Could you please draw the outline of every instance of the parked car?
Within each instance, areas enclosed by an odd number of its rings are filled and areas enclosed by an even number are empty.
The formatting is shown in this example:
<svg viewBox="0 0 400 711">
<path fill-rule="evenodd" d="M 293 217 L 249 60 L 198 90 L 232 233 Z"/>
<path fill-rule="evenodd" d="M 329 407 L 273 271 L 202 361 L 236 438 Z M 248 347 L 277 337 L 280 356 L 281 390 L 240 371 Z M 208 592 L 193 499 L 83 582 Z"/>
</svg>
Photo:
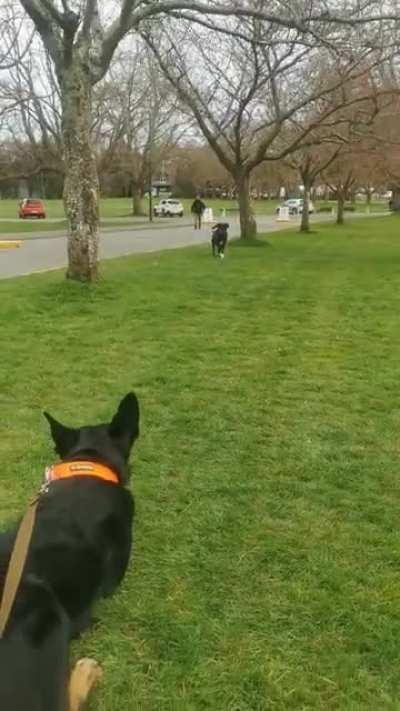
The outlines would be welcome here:
<svg viewBox="0 0 400 711">
<path fill-rule="evenodd" d="M 161 200 L 159 204 L 154 207 L 153 211 L 155 216 L 161 216 L 170 217 L 177 216 L 182 217 L 184 213 L 184 209 L 182 203 L 178 200 L 169 198 Z"/>
<path fill-rule="evenodd" d="M 46 214 L 44 205 L 42 201 L 37 199 L 25 199 L 20 202 L 19 208 L 19 219 L 33 218 L 44 219 L 46 218 Z"/>
<path fill-rule="evenodd" d="M 289 215 L 295 215 L 303 213 L 303 209 L 304 199 L 288 199 L 280 206 L 275 210 L 278 214 L 280 207 L 285 207 L 289 208 Z M 309 214 L 313 214 L 315 210 L 314 211 L 314 206 L 311 200 L 309 202 Z"/>
</svg>

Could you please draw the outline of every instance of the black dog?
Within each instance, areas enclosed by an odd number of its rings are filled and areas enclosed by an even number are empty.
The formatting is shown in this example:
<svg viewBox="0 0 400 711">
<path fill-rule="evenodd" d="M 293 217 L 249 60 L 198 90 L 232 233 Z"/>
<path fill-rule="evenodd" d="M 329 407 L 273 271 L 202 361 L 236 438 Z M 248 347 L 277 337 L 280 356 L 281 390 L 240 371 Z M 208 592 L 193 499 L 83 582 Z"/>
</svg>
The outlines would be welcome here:
<svg viewBox="0 0 400 711">
<path fill-rule="evenodd" d="M 211 240 L 213 257 L 219 255 L 221 259 L 224 257 L 225 249 L 227 243 L 228 237 L 228 233 L 229 223 L 216 223 L 212 228 L 212 236 Z"/>
<path fill-rule="evenodd" d="M 96 599 L 112 593 L 124 577 L 130 556 L 134 507 L 133 498 L 125 486 L 129 479 L 128 459 L 133 442 L 139 436 L 139 407 L 135 394 L 128 394 L 122 401 L 111 423 L 74 429 L 62 425 L 46 413 L 57 453 L 64 464 L 59 471 L 69 467 L 72 473 L 67 477 L 50 480 L 46 491 L 40 497 L 36 521 L 23 576 L 15 603 L 3 637 L 0 641 L 0 711 L 66 711 L 68 707 L 68 646 L 70 639 L 77 636 L 90 624 L 92 607 Z M 0 595 L 16 534 L 16 529 L 0 535 Z M 90 473 L 91 467 L 105 476 Z"/>
</svg>

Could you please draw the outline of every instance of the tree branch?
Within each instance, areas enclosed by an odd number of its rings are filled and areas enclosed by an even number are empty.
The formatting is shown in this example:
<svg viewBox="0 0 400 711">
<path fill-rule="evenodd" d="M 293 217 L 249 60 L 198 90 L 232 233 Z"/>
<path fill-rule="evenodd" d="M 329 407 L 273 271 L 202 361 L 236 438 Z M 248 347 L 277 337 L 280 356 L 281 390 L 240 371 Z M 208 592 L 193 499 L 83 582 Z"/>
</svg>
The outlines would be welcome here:
<svg viewBox="0 0 400 711">
<path fill-rule="evenodd" d="M 86 8 L 84 14 L 82 27 L 81 34 L 82 37 L 88 37 L 90 33 L 91 29 L 96 40 L 103 40 L 103 29 L 101 23 L 99 12 L 98 4 L 98 0 L 87 0 Z"/>
<path fill-rule="evenodd" d="M 196 102 L 192 98 L 189 91 L 184 88 L 180 80 L 173 76 L 167 64 L 163 59 L 157 47 L 149 35 L 142 35 L 143 39 L 147 42 L 158 62 L 163 72 L 170 82 L 175 88 L 180 98 L 189 106 L 199 125 L 204 135 L 218 157 L 220 161 L 231 174 L 234 170 L 235 166 L 232 160 L 229 159 L 219 144 L 217 139 L 210 129 L 203 115 Z"/>
<path fill-rule="evenodd" d="M 60 68 L 62 60 L 62 40 L 59 28 L 54 26 L 54 18 L 48 10 L 42 0 L 19 0 L 27 13 L 34 23 L 36 28 L 40 35 L 46 48 L 49 52 L 58 70 Z"/>
</svg>

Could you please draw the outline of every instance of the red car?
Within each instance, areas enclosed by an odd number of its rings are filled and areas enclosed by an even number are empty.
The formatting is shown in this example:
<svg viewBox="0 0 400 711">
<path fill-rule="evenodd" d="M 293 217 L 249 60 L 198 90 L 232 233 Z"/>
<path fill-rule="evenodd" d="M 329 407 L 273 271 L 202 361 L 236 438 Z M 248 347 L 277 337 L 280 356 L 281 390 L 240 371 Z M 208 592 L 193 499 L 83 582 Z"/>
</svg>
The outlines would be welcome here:
<svg viewBox="0 0 400 711">
<path fill-rule="evenodd" d="M 37 199 L 25 199 L 20 203 L 19 210 L 19 218 L 22 219 L 31 218 L 35 217 L 39 219 L 45 219 L 46 217 L 45 209 L 42 201 Z"/>
</svg>

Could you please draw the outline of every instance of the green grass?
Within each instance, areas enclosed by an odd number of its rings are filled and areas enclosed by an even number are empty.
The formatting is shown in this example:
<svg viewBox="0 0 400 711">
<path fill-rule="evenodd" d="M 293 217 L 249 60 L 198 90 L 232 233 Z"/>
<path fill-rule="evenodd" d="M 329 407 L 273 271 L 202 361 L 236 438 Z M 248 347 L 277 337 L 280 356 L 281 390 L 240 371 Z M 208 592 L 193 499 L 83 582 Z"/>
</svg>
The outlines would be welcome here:
<svg viewBox="0 0 400 711">
<path fill-rule="evenodd" d="M 119 398 L 134 387 L 142 406 L 142 434 L 136 448 L 134 489 L 137 501 L 134 561 L 118 594 L 98 607 L 98 625 L 74 647 L 74 655 L 93 655 L 105 668 L 105 677 L 91 704 L 92 711 L 245 711 L 317 709 L 365 710 L 400 709 L 400 550 L 399 525 L 400 337 L 399 222 L 395 217 L 354 222 L 342 228 L 327 226 L 308 236 L 286 231 L 249 246 L 232 243 L 224 263 L 211 259 L 208 246 L 104 262 L 102 282 L 93 287 L 67 283 L 59 272 L 0 282 L 2 342 L 0 377 L 2 472 L 0 490 L 0 513 L 2 522 L 23 510 L 53 456 L 42 408 L 69 424 L 92 422 L 111 416 Z"/>
<path fill-rule="evenodd" d="M 101 216 L 104 218 L 128 218 L 131 216 L 132 202 L 130 198 L 108 198 L 101 200 Z M 0 219 L 18 218 L 18 200 L 0 200 Z M 54 219 L 64 217 L 64 212 L 62 200 L 44 200 L 48 218 Z M 271 201 L 262 200 L 254 202 L 255 211 L 261 214 L 273 214 L 278 203 L 277 201 Z M 232 200 L 209 200 L 205 200 L 207 206 L 212 207 L 218 215 L 222 207 L 229 209 L 238 207 L 237 202 Z M 190 215 L 190 207 L 193 201 L 189 199 L 182 199 L 186 215 Z M 148 208 L 148 202 L 146 198 L 143 202 L 146 211 Z M 21 219 L 21 224 L 37 224 L 36 222 L 30 221 L 25 223 Z M 154 205 L 159 202 L 159 198 L 154 198 Z M 44 221 L 38 221 L 43 225 Z"/>
<path fill-rule="evenodd" d="M 238 211 L 238 202 L 235 200 L 230 200 L 212 199 L 204 198 L 204 201 L 207 206 L 213 209 L 215 215 L 220 216 L 222 208 L 226 210 L 229 217 L 229 211 Z M 280 201 L 274 200 L 254 200 L 252 204 L 255 214 L 264 215 L 271 215 L 275 213 L 276 208 L 280 203 Z M 185 210 L 185 214 L 190 214 L 190 208 L 193 201 L 194 200 L 184 199 L 182 200 Z"/>
<path fill-rule="evenodd" d="M 370 212 L 388 212 L 388 200 L 377 200 L 371 202 L 370 207 Z M 357 200 L 354 204 L 346 203 L 346 208 L 348 205 L 354 206 L 357 212 L 368 212 L 368 207 L 366 201 Z M 336 208 L 336 203 L 333 201 L 320 201 L 316 203 L 317 208 L 333 207 Z"/>
<path fill-rule="evenodd" d="M 36 221 L 8 222 L 9 221 L 0 222 L 0 239 L 6 239 L 10 235 L 24 235 L 24 238 L 35 238 L 39 234 L 43 232 L 49 232 L 50 237 L 54 236 L 59 237 L 58 232 L 67 232 L 67 221 L 61 220 L 57 222 Z M 171 222 L 163 218 L 155 218 L 151 224 L 146 218 L 138 218 L 134 220 L 121 223 L 121 221 L 114 221 L 111 217 L 110 221 L 103 223 L 102 228 L 103 232 L 109 230 L 114 227 L 120 229 L 129 229 L 136 230 L 151 229 L 156 226 L 159 228 L 166 228 L 171 227 Z M 172 224 L 178 227 L 181 223 L 175 220 Z"/>
<path fill-rule="evenodd" d="M 56 223 L 52 222 L 47 222 L 46 220 L 28 221 L 22 220 L 19 222 L 7 222 L 9 221 L 0 222 L 0 235 L 17 234 L 31 234 L 61 230 L 65 231 L 67 227 L 67 221 L 63 220 Z"/>
</svg>

